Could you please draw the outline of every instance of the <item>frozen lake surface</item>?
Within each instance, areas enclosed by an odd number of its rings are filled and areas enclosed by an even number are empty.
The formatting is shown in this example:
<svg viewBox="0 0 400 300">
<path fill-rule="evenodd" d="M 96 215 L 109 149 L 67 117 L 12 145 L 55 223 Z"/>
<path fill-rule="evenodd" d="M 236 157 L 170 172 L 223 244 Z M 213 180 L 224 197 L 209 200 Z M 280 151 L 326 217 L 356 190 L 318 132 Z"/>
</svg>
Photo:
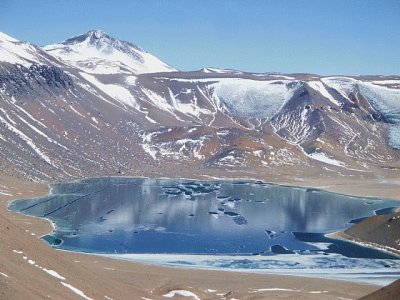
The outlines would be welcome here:
<svg viewBox="0 0 400 300">
<path fill-rule="evenodd" d="M 55 248 L 103 254 L 129 260 L 178 266 L 206 268 L 219 268 L 263 272 L 273 272 L 355 280 L 385 284 L 400 277 L 400 262 L 398 258 L 390 254 L 325 237 L 326 233 L 345 229 L 366 217 L 381 213 L 387 213 L 397 207 L 399 202 L 387 200 L 353 197 L 312 189 L 274 185 L 255 181 L 203 181 L 180 179 L 110 178 L 95 178 L 53 185 L 50 194 L 41 198 L 19 200 L 12 203 L 10 209 L 24 213 L 50 219 L 57 225 L 55 231 L 43 238 Z"/>
</svg>

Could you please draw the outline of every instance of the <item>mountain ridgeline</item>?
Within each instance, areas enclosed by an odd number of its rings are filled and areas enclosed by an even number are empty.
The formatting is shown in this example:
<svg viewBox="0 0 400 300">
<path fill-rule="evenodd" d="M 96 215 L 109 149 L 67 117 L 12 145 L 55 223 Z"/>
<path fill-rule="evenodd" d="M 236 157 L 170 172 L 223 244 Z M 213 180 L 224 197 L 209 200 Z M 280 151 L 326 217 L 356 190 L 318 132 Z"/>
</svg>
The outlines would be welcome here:
<svg viewBox="0 0 400 300">
<path fill-rule="evenodd" d="M 400 165 L 400 76 L 322 76 L 310 74 L 252 73 L 227 69 L 205 68 L 198 71 L 186 72 L 179 71 L 146 51 L 128 42 L 118 40 L 101 31 L 96 30 L 41 48 L 0 33 L 0 167 L 16 176 L 39 180 L 50 180 L 92 175 L 115 175 L 180 176 L 240 174 L 246 176 L 263 178 L 276 174 L 301 178 L 307 175 L 322 176 L 380 176 L 381 172 L 398 172 Z"/>
</svg>

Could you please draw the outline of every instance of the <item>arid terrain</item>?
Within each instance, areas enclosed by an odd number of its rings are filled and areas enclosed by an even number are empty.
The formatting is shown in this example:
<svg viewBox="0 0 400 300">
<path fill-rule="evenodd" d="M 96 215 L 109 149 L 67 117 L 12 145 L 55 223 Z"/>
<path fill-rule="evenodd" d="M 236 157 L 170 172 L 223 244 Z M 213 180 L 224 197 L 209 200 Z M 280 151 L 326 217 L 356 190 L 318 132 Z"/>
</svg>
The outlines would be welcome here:
<svg viewBox="0 0 400 300">
<path fill-rule="evenodd" d="M 340 281 L 284 276 L 168 268 L 131 263 L 95 256 L 54 250 L 38 238 L 53 229 L 48 221 L 17 214 L 7 210 L 8 201 L 46 194 L 50 183 L 97 176 L 132 176 L 188 178 L 251 178 L 279 184 L 319 188 L 340 193 L 400 200 L 400 76 L 324 76 L 313 74 L 252 73 L 233 70 L 206 68 L 191 72 L 180 72 L 137 46 L 95 30 L 77 36 L 60 43 L 40 47 L 0 34 L 0 298 L 5 299 L 112 299 L 165 299 L 164 295 L 181 290 L 193 293 L 201 299 L 322 299 L 355 299 L 381 288 L 377 286 Z M 397 214 L 373 217 L 340 234 L 340 238 L 393 252 L 399 251 L 400 219 Z M 368 298 L 375 299 L 396 295 L 397 283 Z"/>
</svg>

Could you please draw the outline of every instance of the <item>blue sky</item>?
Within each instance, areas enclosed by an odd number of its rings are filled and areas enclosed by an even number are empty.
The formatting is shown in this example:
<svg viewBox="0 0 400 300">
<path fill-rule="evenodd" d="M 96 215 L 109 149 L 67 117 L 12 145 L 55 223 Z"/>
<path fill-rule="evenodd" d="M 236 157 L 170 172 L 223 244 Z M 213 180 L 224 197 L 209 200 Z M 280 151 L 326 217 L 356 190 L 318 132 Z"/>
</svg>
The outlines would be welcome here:
<svg viewBox="0 0 400 300">
<path fill-rule="evenodd" d="M 0 0 L 0 30 L 19 39 L 29 41 L 39 45 L 57 42 L 92 29 L 100 29 L 118 38 L 129 41 L 145 49 L 176 68 L 183 70 L 194 70 L 209 66 L 259 72 L 275 71 L 280 72 L 306 72 L 324 74 L 400 74 L 400 0 L 305 0 L 301 1 L 287 0 L 274 1 L 248 0 L 212 0 L 192 1 L 188 0 L 140 1 L 77 0 L 62 1 L 54 0 L 23 1 L 19 0 Z"/>
</svg>

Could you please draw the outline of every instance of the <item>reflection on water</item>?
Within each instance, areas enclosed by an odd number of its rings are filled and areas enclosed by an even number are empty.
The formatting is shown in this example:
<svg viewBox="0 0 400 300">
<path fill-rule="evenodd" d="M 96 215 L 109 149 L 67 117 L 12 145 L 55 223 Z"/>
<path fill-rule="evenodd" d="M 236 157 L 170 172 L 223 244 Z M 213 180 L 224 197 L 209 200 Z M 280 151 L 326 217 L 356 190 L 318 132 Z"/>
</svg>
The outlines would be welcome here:
<svg viewBox="0 0 400 300">
<path fill-rule="evenodd" d="M 45 239 L 55 247 L 91 252 L 112 253 L 146 253 L 244 255 L 262 255 L 266 256 L 281 254 L 327 255 L 337 253 L 348 257 L 393 258 L 391 255 L 323 237 L 325 233 L 340 230 L 350 226 L 350 222 L 374 214 L 374 211 L 396 206 L 397 202 L 357 198 L 311 189 L 287 187 L 252 181 L 207 181 L 123 178 L 99 178 L 72 182 L 53 186 L 51 194 L 41 198 L 17 201 L 12 204 L 10 208 L 27 214 L 49 218 L 56 223 L 58 229 Z"/>
</svg>

